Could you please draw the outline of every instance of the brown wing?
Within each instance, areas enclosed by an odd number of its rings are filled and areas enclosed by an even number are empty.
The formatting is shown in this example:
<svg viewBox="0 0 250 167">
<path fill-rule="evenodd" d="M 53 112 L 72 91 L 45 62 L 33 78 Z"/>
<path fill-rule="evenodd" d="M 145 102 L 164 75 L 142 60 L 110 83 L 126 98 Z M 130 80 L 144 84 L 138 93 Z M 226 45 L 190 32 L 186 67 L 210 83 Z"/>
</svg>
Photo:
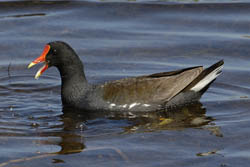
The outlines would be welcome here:
<svg viewBox="0 0 250 167">
<path fill-rule="evenodd" d="M 154 74 L 146 76 L 127 78 L 119 80 L 108 82 L 103 85 L 102 86 L 104 94 L 103 93 L 104 100 L 111 103 L 120 104 L 142 103 L 143 104 L 151 103 L 149 104 L 156 103 L 160 103 L 167 102 L 186 87 L 203 71 L 203 67 L 194 67 L 177 71 L 167 72 Z"/>
</svg>

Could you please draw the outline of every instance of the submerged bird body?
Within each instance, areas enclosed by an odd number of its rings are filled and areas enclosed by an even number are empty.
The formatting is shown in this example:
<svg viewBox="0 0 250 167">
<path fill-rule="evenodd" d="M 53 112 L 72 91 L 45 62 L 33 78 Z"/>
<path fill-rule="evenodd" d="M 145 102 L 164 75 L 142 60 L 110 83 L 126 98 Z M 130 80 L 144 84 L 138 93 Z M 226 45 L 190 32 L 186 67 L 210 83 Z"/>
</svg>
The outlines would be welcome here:
<svg viewBox="0 0 250 167">
<path fill-rule="evenodd" d="M 199 100 L 202 95 L 221 72 L 223 66 L 223 62 L 222 60 L 208 68 L 204 70 L 202 66 L 193 67 L 171 72 L 166 72 L 149 75 L 127 78 L 108 82 L 98 85 L 94 85 L 87 82 L 84 72 L 82 63 L 80 59 L 71 47 L 66 43 L 58 41 L 47 44 L 42 55 L 28 66 L 30 67 L 40 62 L 45 62 L 45 64 L 37 73 L 36 77 L 39 77 L 48 67 L 53 66 L 57 67 L 60 73 L 62 82 L 61 93 L 62 102 L 65 107 L 72 107 L 80 109 L 89 110 L 127 111 L 152 111 L 166 109 L 179 106 Z"/>
</svg>

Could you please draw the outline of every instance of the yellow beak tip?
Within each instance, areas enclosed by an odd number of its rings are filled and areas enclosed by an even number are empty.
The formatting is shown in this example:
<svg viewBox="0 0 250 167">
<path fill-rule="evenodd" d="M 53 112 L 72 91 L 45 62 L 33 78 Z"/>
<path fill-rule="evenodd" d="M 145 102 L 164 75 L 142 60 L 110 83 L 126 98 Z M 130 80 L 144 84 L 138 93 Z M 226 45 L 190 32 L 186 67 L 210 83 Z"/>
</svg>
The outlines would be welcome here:
<svg viewBox="0 0 250 167">
<path fill-rule="evenodd" d="M 39 80 L 39 78 L 41 74 L 39 73 L 38 72 L 35 76 L 36 81 L 38 78 Z"/>
<path fill-rule="evenodd" d="M 35 65 L 37 64 L 32 62 L 28 65 L 28 69 L 34 66 Z"/>
</svg>

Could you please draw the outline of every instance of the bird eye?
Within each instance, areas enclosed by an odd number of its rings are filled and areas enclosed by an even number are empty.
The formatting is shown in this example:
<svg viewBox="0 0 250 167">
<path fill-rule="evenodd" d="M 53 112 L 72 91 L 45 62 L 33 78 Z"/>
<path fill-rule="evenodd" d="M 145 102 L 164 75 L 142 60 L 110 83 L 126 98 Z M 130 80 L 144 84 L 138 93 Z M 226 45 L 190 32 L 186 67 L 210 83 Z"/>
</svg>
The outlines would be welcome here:
<svg viewBox="0 0 250 167">
<path fill-rule="evenodd" d="M 57 50 L 55 48 L 53 51 L 53 54 L 56 54 L 57 52 Z"/>
</svg>

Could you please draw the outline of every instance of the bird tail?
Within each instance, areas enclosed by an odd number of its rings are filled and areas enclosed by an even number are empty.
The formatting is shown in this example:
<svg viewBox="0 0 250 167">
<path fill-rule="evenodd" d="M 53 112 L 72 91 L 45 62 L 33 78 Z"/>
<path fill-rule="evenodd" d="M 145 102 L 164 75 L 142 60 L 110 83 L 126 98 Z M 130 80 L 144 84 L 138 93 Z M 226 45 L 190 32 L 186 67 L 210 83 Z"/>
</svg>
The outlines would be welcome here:
<svg viewBox="0 0 250 167">
<path fill-rule="evenodd" d="M 225 61 L 221 60 L 220 61 L 214 64 L 208 68 L 205 69 L 192 83 L 188 86 L 189 90 L 191 90 L 196 92 L 200 92 L 202 94 L 207 90 L 211 83 L 221 74 L 224 62 Z"/>
</svg>

